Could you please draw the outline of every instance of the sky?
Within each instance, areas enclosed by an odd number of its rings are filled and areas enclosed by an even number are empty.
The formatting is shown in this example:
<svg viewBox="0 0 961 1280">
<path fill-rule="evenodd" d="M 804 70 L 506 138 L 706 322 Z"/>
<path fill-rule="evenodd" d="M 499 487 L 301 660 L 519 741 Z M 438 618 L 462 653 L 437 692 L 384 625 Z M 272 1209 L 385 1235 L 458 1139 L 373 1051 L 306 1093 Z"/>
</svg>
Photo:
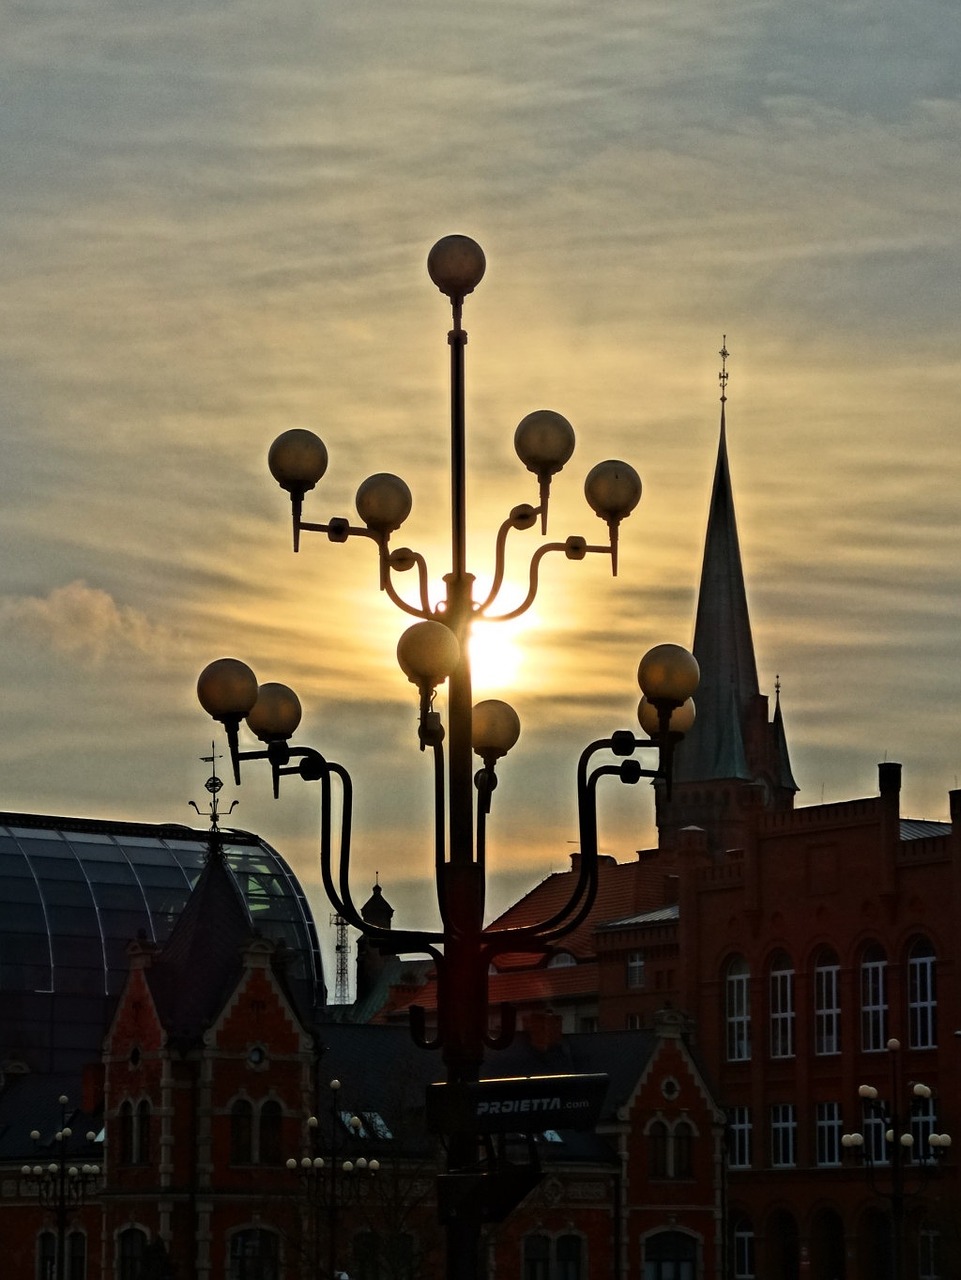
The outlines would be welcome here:
<svg viewBox="0 0 961 1280">
<path fill-rule="evenodd" d="M 415 508 L 397 541 L 425 552 L 434 584 L 448 571 L 447 305 L 425 274 L 430 245 L 452 231 L 480 241 L 488 273 L 466 304 L 470 570 L 489 575 L 496 529 L 513 504 L 536 501 L 536 483 L 512 454 L 513 427 L 532 408 L 555 408 L 574 423 L 578 449 L 553 486 L 550 537 L 604 533 L 583 500 L 583 476 L 597 460 L 623 457 L 641 473 L 645 496 L 622 530 L 618 578 L 602 557 L 547 559 L 537 603 L 493 663 L 511 687 L 476 680 L 477 696 L 505 696 L 521 715 L 522 738 L 502 768 L 490 828 L 492 907 L 567 864 L 576 837 L 573 768 L 584 743 L 634 723 L 636 661 L 655 642 L 689 643 L 718 431 L 718 350 L 728 344 L 728 441 L 761 688 L 780 695 L 801 805 L 875 794 L 879 760 L 903 763 L 905 814 L 944 819 L 961 771 L 961 468 L 956 441 L 961 360 L 961 35 L 954 0 L 658 2 L 313 0 L 190 0 L 0 0 L 4 37 L 0 53 L 0 439 L 0 809 L 120 819 L 196 822 L 214 727 L 195 702 L 195 677 L 210 659 L 229 654 L 296 688 L 305 707 L 301 737 L 350 769 L 356 790 L 355 893 L 380 878 L 400 925 L 430 923 L 431 817 L 428 760 L 416 750 L 416 696 L 395 665 L 395 641 L 409 621 L 380 595 L 372 545 L 311 537 L 292 555 L 287 500 L 265 470 L 270 440 L 292 425 L 315 429 L 330 449 L 330 471 L 306 503 L 305 519 L 353 516 L 352 494 L 370 472 L 395 471 L 412 487 Z M 276 803 L 257 771 L 222 792 L 233 823 L 261 834 L 290 859 L 327 924 L 316 880 L 316 791 L 289 783 Z M 647 788 L 602 794 L 601 847 L 623 861 L 651 840 L 653 802 Z M 507 590 L 516 592 L 538 537 L 516 534 Z"/>
</svg>

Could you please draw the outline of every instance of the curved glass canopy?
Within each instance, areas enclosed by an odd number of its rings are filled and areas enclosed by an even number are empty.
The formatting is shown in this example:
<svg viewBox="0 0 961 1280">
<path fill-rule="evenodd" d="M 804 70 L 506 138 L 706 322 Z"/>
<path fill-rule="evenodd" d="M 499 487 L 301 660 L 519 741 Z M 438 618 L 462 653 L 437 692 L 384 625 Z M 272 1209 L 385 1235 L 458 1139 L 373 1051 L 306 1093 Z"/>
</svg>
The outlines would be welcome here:
<svg viewBox="0 0 961 1280">
<path fill-rule="evenodd" d="M 35 1070 L 61 1069 L 65 1054 L 82 1054 L 85 1061 L 97 1060 L 108 1013 L 128 974 L 127 946 L 138 938 L 164 944 L 206 862 L 210 833 L 174 824 L 157 825 L 0 813 L 0 1060 L 23 1060 Z M 309 1018 L 323 1001 L 323 973 L 316 928 L 304 893 L 285 860 L 261 839 L 247 832 L 221 829 L 221 843 L 228 867 L 246 904 L 251 923 L 266 939 L 285 944 L 290 961 L 285 973 L 302 1014 Z"/>
</svg>

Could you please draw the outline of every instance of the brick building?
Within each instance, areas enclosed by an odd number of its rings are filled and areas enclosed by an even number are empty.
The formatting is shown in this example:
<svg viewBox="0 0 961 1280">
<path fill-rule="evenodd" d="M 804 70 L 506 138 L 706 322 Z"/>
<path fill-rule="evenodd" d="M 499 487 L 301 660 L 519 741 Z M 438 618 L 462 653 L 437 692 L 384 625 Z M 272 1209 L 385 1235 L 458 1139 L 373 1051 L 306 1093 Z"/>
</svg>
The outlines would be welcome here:
<svg viewBox="0 0 961 1280">
<path fill-rule="evenodd" d="M 950 793 L 950 823 L 913 820 L 900 813 L 901 765 L 880 764 L 876 796 L 798 808 L 778 688 L 773 709 L 759 688 L 733 502 L 722 397 L 721 427 L 692 646 L 702 671 L 696 726 L 678 750 L 673 795 L 654 785 L 659 844 L 627 864 L 601 859 L 599 896 L 588 921 L 549 958 L 507 957 L 491 980 L 492 998 L 556 1012 L 567 1031 L 649 1028 L 665 1009 L 675 1010 L 727 1117 L 725 1275 L 734 1280 L 879 1280 L 893 1275 L 891 1227 L 900 1228 L 906 1280 L 952 1280 L 961 1274 L 961 1191 L 955 1154 L 934 1162 L 927 1139 L 932 1132 L 961 1136 L 957 1083 L 961 1064 L 961 992 L 957 927 L 961 914 L 961 792 Z M 570 895 L 577 855 L 570 871 L 550 876 L 502 915 L 505 926 L 540 918 Z M 882 1123 L 858 1095 L 860 1084 L 871 1084 L 900 1115 L 915 1144 L 895 1160 Z M 840 1138 L 862 1132 L 875 1163 L 873 1185 Z M 397 991 L 393 1004 L 432 1001 L 430 982 L 420 992 Z M 930 1087 L 930 1099 L 908 1093 L 913 1081 Z"/>
</svg>

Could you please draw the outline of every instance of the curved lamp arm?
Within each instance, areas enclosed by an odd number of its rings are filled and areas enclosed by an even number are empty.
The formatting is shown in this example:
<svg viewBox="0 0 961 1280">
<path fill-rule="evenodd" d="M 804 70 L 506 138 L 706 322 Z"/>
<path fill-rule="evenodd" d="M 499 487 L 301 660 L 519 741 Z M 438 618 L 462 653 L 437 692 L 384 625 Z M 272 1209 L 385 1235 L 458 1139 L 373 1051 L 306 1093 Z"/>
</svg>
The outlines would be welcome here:
<svg viewBox="0 0 961 1280">
<path fill-rule="evenodd" d="M 538 578 L 540 562 L 549 552 L 563 552 L 569 560 L 582 560 L 589 553 L 611 554 L 611 547 L 589 545 L 583 537 L 571 536 L 564 542 L 547 543 L 538 548 L 531 559 L 529 573 L 529 587 L 527 595 L 520 605 L 510 611 L 490 617 L 487 621 L 508 621 L 525 613 L 533 605 L 538 589 Z M 490 596 L 476 612 L 480 614 L 493 602 Z"/>
</svg>

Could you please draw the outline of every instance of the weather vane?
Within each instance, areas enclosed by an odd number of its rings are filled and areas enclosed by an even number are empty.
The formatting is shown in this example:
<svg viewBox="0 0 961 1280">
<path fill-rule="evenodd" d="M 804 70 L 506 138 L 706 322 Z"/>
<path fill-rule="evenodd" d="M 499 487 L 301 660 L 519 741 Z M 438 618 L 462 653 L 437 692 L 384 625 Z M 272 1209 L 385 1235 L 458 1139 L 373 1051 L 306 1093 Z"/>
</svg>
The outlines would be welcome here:
<svg viewBox="0 0 961 1280">
<path fill-rule="evenodd" d="M 721 403 L 726 402 L 726 391 L 729 375 L 726 366 L 729 353 L 726 347 L 726 333 L 722 337 L 722 347 L 719 352 L 722 362 L 722 366 L 718 376 L 721 389 Z"/>
<path fill-rule="evenodd" d="M 220 815 L 218 797 L 224 784 L 217 772 L 216 761 L 224 757 L 215 751 L 215 743 L 211 742 L 211 755 L 200 758 L 202 762 L 212 764 L 212 770 L 204 785 L 211 798 L 208 805 L 207 814 L 210 818 L 211 832 L 217 832 Z M 187 803 L 195 809 L 197 813 L 203 815 L 203 810 L 192 800 Z M 239 802 L 234 799 L 226 813 L 230 814 Z"/>
</svg>

